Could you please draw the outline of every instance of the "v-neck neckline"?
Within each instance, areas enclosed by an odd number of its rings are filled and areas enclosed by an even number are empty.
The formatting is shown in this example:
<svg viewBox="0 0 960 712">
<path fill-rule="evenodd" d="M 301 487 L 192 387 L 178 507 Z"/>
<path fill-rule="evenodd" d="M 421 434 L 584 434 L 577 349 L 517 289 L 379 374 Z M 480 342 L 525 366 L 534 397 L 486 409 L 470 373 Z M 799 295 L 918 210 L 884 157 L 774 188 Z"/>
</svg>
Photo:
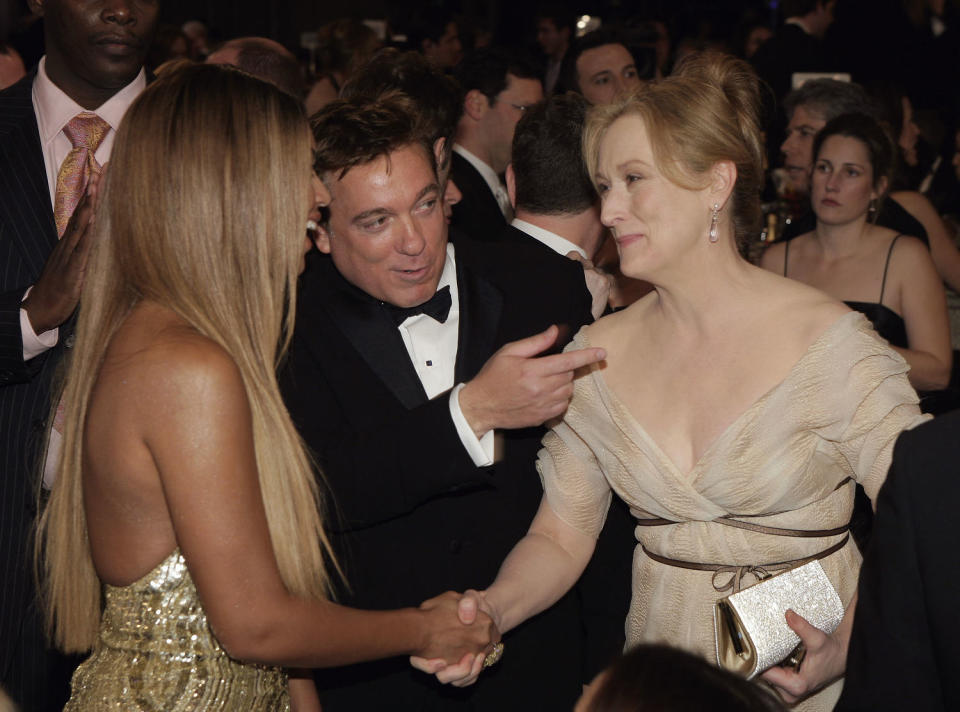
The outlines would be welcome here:
<svg viewBox="0 0 960 712">
<path fill-rule="evenodd" d="M 789 382 L 802 364 L 809 358 L 816 348 L 832 334 L 843 323 L 853 315 L 861 319 L 865 318 L 858 312 L 852 311 L 840 316 L 832 323 L 815 339 L 810 343 L 804 352 L 794 363 L 784 377 L 751 403 L 717 435 L 701 453 L 688 472 L 684 473 L 649 433 L 623 401 L 609 386 L 603 377 L 601 369 L 595 369 L 591 374 L 605 398 L 625 415 L 627 420 L 636 432 L 651 448 L 654 452 L 679 478 L 688 483 L 693 481 L 698 470 L 711 454 L 748 415 L 761 406 L 771 396 Z M 587 342 L 586 336 L 582 336 L 583 342 Z"/>
</svg>

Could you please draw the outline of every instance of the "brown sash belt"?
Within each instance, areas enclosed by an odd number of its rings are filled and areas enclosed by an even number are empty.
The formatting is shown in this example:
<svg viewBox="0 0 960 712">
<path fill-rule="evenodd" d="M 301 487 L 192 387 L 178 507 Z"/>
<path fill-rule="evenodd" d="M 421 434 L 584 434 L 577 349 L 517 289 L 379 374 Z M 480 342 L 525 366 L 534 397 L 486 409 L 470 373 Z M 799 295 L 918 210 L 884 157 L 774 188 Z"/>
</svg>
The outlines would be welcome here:
<svg viewBox="0 0 960 712">
<path fill-rule="evenodd" d="M 752 575 L 759 581 L 771 576 L 775 572 L 782 571 L 797 567 L 815 560 L 823 559 L 840 550 L 849 541 L 849 533 L 843 539 L 826 549 L 816 554 L 798 559 L 758 565 L 724 565 L 682 561 L 662 556 L 649 551 L 641 543 L 641 548 L 648 557 L 659 563 L 676 567 L 700 571 L 713 571 L 712 584 L 716 591 L 723 593 L 731 590 L 734 594 L 741 590 L 743 577 L 748 574 Z M 727 580 L 717 579 L 724 574 L 731 574 Z M 826 534 L 815 534 L 820 537 Z M 839 531 L 846 530 L 846 526 Z"/>
</svg>

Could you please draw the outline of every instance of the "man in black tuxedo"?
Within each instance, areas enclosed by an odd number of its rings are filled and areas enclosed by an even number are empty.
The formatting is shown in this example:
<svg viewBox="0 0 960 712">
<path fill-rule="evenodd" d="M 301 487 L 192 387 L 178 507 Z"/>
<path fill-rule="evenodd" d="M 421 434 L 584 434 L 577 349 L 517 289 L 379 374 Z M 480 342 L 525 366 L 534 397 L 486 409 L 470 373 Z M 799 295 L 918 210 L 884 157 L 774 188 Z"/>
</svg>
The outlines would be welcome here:
<svg viewBox="0 0 960 712">
<path fill-rule="evenodd" d="M 387 99 L 333 102 L 314 121 L 319 171 L 332 196 L 328 210 L 314 240 L 321 254 L 312 253 L 302 280 L 296 331 L 282 382 L 290 413 L 318 459 L 330 492 L 331 527 L 348 586 L 341 599 L 363 608 L 411 607 L 445 589 L 461 590 L 490 580 L 513 545 L 524 534 L 540 502 L 541 488 L 534 466 L 544 421 L 564 411 L 572 390 L 572 369 L 603 357 L 596 349 L 538 357 L 541 352 L 561 345 L 554 324 L 565 324 L 569 332 L 589 320 L 589 300 L 578 264 L 562 258 L 544 261 L 539 249 L 528 246 L 479 246 L 466 238 L 449 245 L 431 143 L 407 105 Z M 579 693 L 581 674 L 580 617 L 576 599 L 570 596 L 507 638 L 504 658 L 481 684 L 469 689 L 444 689 L 401 659 L 353 666 L 317 674 L 324 709 L 473 710 L 569 709 Z"/>
<path fill-rule="evenodd" d="M 580 147 L 588 102 L 581 96 L 570 93 L 550 98 L 527 111 L 516 127 L 512 148 L 512 161 L 505 173 L 507 191 L 515 213 L 514 219 L 502 232 L 505 241 L 535 244 L 582 263 L 587 287 L 593 297 L 591 312 L 596 319 L 606 310 L 611 285 L 609 276 L 595 269 L 592 262 L 607 232 L 600 219 L 599 197 L 591 182 L 582 159 Z"/>
<path fill-rule="evenodd" d="M 879 494 L 873 532 L 860 575 L 856 615 L 852 631 L 843 693 L 836 709 L 841 712 L 896 710 L 948 711 L 960 709 L 960 692 L 955 681 L 960 659 L 956 642 L 960 636 L 960 618 L 957 614 L 957 603 L 960 599 L 960 577 L 956 565 L 956 504 L 960 499 L 960 480 L 956 477 L 960 455 L 960 412 L 953 412 L 902 434 L 896 444 L 889 474 Z"/>
<path fill-rule="evenodd" d="M 44 16 L 46 54 L 37 68 L 21 81 L 0 94 L 0 469 L 0 562 L 6 575 L 0 590 L 0 682 L 24 710 L 62 709 L 70 666 L 45 645 L 32 574 L 30 538 L 39 490 L 39 461 L 49 410 L 50 386 L 56 366 L 71 340 L 69 319 L 77 305 L 90 243 L 87 227 L 91 216 L 90 206 L 82 200 L 59 240 L 54 217 L 58 173 L 72 147 L 64 127 L 80 112 L 93 112 L 110 126 L 93 157 L 100 166 L 107 160 L 115 132 L 126 108 L 146 83 L 142 65 L 155 25 L 159 3 L 122 0 L 95 3 L 83 0 L 30 0 L 31 11 Z"/>
<path fill-rule="evenodd" d="M 823 39 L 834 19 L 834 9 L 837 0 L 784 0 L 781 4 L 784 22 L 773 38 L 764 43 L 755 54 L 752 60 L 758 75 L 770 85 L 778 102 L 791 90 L 792 75 L 797 72 L 815 72 L 838 71 Z"/>
<path fill-rule="evenodd" d="M 457 68 L 456 77 L 463 94 L 463 112 L 458 124 L 452 166 L 452 177 L 463 196 L 453 209 L 453 225 L 459 231 L 478 241 L 493 241 L 512 216 L 512 209 L 501 177 L 511 159 L 511 147 L 516 125 L 524 112 L 543 99 L 542 87 L 535 65 L 503 49 L 489 48 L 475 51 L 464 59 Z"/>
</svg>

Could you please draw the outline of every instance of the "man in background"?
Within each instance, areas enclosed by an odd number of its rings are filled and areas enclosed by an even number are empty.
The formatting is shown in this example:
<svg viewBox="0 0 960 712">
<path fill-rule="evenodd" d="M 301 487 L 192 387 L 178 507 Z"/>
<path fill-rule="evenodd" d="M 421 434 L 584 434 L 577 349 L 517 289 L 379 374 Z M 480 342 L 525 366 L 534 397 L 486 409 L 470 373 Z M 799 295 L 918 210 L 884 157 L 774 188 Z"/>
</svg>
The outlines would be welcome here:
<svg viewBox="0 0 960 712">
<path fill-rule="evenodd" d="M 463 95 L 463 113 L 459 121 L 453 159 L 452 176 L 464 197 L 453 209 L 453 225 L 477 241 L 489 241 L 498 239 L 499 234 L 512 217 L 512 207 L 501 177 L 511 159 L 511 148 L 516 125 L 523 113 L 544 98 L 537 68 L 522 57 L 498 48 L 478 50 L 465 58 L 458 67 L 456 75 Z"/>
<path fill-rule="evenodd" d="M 67 698 L 71 662 L 47 648 L 34 584 L 30 533 L 37 513 L 40 461 L 51 406 L 50 392 L 56 366 L 72 342 L 71 318 L 77 305 L 90 246 L 91 201 L 85 197 L 111 150 L 116 131 L 128 106 L 147 84 L 143 64 L 155 27 L 160 3 L 123 0 L 101 3 L 60 0 L 29 0 L 31 10 L 44 18 L 46 52 L 36 71 L 0 94 L 0 383 L 0 563 L 6 576 L 0 590 L 0 681 L 23 710 L 60 710 Z"/>
</svg>

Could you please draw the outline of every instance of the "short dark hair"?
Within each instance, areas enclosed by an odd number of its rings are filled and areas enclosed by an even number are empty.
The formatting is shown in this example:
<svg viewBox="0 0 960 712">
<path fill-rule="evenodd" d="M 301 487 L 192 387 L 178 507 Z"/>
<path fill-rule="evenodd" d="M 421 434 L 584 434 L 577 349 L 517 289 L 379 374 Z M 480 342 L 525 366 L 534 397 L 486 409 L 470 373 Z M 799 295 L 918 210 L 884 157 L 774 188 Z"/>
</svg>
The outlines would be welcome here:
<svg viewBox="0 0 960 712">
<path fill-rule="evenodd" d="M 864 113 L 876 117 L 876 110 L 872 101 L 861 85 L 854 83 L 823 78 L 807 81 L 800 87 L 790 92 L 785 98 L 783 104 L 788 119 L 797 107 L 804 106 L 818 113 L 827 121 L 837 116 L 848 113 Z"/>
<path fill-rule="evenodd" d="M 408 146 L 418 146 L 424 149 L 431 167 L 436 170 L 431 146 L 426 137 L 414 104 L 409 98 L 395 92 L 386 94 L 372 101 L 364 97 L 334 100 L 312 117 L 311 124 L 316 145 L 314 167 L 319 175 L 334 172 L 339 180 L 353 167 L 366 164 Z"/>
<path fill-rule="evenodd" d="M 573 41 L 564 56 L 557 88 L 558 91 L 573 91 L 581 94 L 577 69 L 577 61 L 584 52 L 606 45 L 621 45 L 633 56 L 628 38 L 624 32 L 615 28 L 601 28 L 596 30 L 589 32 Z"/>
<path fill-rule="evenodd" d="M 463 95 L 472 90 L 477 90 L 486 96 L 492 105 L 499 93 L 507 88 L 507 74 L 524 79 L 540 79 L 539 66 L 525 53 L 500 47 L 489 47 L 475 50 L 467 55 L 455 69 L 455 76 Z"/>
<path fill-rule="evenodd" d="M 233 48 L 237 50 L 236 66 L 254 76 L 270 83 L 299 100 L 303 100 L 305 93 L 304 80 L 297 60 L 287 49 L 266 38 L 256 37 L 245 37 L 228 41 L 222 45 L 220 49 Z"/>
<path fill-rule="evenodd" d="M 873 174 L 872 180 L 874 188 L 877 188 L 882 180 L 886 179 L 888 188 L 896 166 L 896 158 L 895 145 L 890 135 L 876 119 L 863 113 L 848 113 L 833 118 L 819 131 L 814 139 L 813 148 L 814 161 L 816 161 L 825 140 L 831 136 L 849 137 L 859 140 L 867 150 Z"/>
<path fill-rule="evenodd" d="M 441 7 L 421 7 L 416 9 L 414 15 L 417 19 L 411 22 L 407 28 L 407 41 L 410 48 L 419 52 L 423 50 L 422 44 L 426 39 L 436 45 L 445 34 L 448 24 L 457 22 L 455 16 L 449 9 Z"/>
<path fill-rule="evenodd" d="M 570 38 L 573 39 L 575 32 L 575 15 L 565 4 L 557 3 L 543 3 L 537 7 L 535 18 L 538 22 L 541 20 L 550 20 L 558 31 L 565 28 L 570 30 Z"/>
<path fill-rule="evenodd" d="M 816 10 L 817 6 L 824 4 L 825 0 L 781 0 L 781 14 L 784 19 L 795 17 L 803 17 Z"/>
<path fill-rule="evenodd" d="M 341 98 L 348 99 L 362 97 L 374 101 L 386 93 L 398 91 L 408 97 L 415 105 L 421 121 L 431 143 L 442 138 L 451 144 L 464 108 L 459 89 L 451 78 L 429 63 L 421 54 L 412 51 L 402 52 L 392 47 L 379 52 L 342 87 Z"/>
<path fill-rule="evenodd" d="M 614 662 L 599 681 L 597 691 L 587 708 L 588 712 L 618 712 L 622 710 L 645 712 L 668 710 L 675 712 L 696 712 L 707 709 L 723 712 L 784 712 L 785 708 L 775 695 L 761 686 L 737 676 L 685 651 L 663 645 L 638 645 Z"/>
<path fill-rule="evenodd" d="M 581 141 L 588 103 L 576 93 L 553 97 L 528 109 L 517 124 L 512 145 L 512 162 L 516 188 L 516 206 L 541 215 L 577 214 L 596 204 L 597 197 L 581 154 Z"/>
</svg>

